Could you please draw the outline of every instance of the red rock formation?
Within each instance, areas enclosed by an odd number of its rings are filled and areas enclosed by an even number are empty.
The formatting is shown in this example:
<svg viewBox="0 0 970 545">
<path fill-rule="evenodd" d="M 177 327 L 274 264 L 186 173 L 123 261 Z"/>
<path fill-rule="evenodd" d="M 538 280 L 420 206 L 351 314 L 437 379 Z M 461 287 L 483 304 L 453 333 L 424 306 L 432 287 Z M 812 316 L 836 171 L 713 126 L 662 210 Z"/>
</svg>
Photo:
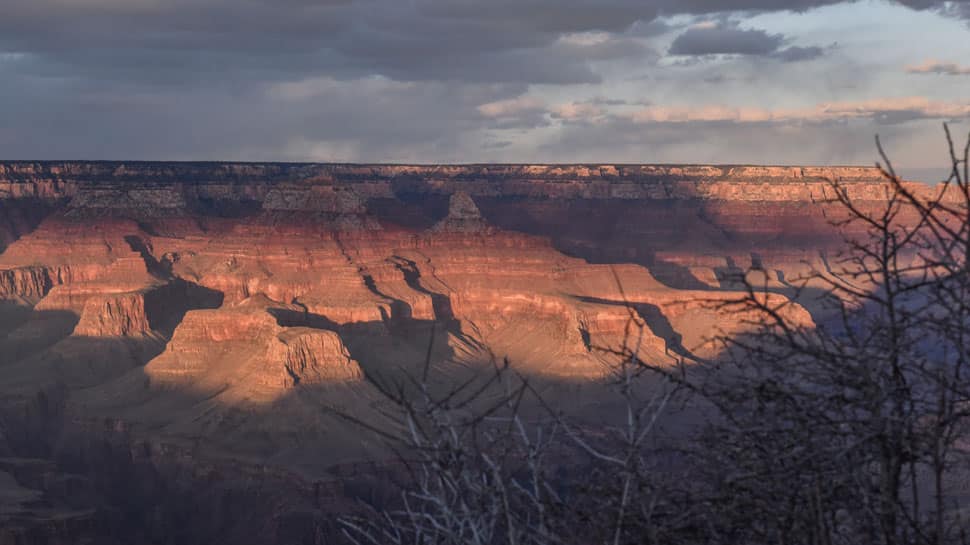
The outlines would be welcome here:
<svg viewBox="0 0 970 545">
<path fill-rule="evenodd" d="M 23 404 L 37 392 L 63 387 L 68 418 L 79 425 L 109 427 L 192 454 L 194 464 L 298 468 L 318 476 L 336 463 L 356 461 L 370 446 L 321 407 L 368 411 L 379 397 L 365 377 L 400 378 L 400 371 L 429 365 L 443 377 L 460 378 L 506 356 L 519 370 L 550 383 L 582 384 L 602 379 L 615 351 L 630 349 L 655 362 L 717 357 L 717 349 L 706 341 L 715 333 L 742 334 L 746 318 L 710 304 L 738 296 L 732 281 L 752 264 L 769 271 L 767 283 L 780 301 L 790 290 L 785 282 L 838 240 L 816 202 L 829 178 L 842 178 L 862 203 L 880 200 L 884 186 L 874 169 L 752 166 L 530 165 L 411 166 L 151 163 L 17 163 L 0 163 L 0 400 Z M 809 313 L 794 304 L 789 312 L 806 327 L 813 323 Z"/>
<path fill-rule="evenodd" d="M 179 350 L 193 335 L 216 343 L 220 334 L 245 331 L 249 322 L 283 328 L 270 336 L 278 343 L 283 330 L 308 325 L 344 336 L 352 324 L 369 324 L 366 335 L 387 336 L 424 322 L 445 323 L 474 342 L 513 355 L 539 373 L 595 375 L 602 369 L 592 347 L 598 343 L 616 347 L 631 316 L 624 302 L 650 305 L 683 338 L 699 346 L 703 335 L 694 324 L 720 322 L 697 306 L 681 324 L 675 307 L 725 287 L 722 270 L 742 269 L 757 261 L 780 271 L 796 271 L 798 261 L 832 239 L 832 232 L 812 200 L 825 188 L 825 178 L 848 179 L 851 192 L 859 199 L 879 199 L 884 184 L 875 170 L 862 168 L 549 165 L 412 166 L 65 163 L 2 163 L 0 167 L 0 193 L 13 197 L 4 208 L 12 211 L 27 197 L 62 208 L 32 232 L 25 232 L 0 255 L 0 296 L 36 305 L 35 312 L 60 311 L 77 315 L 73 336 L 131 338 L 175 335 L 166 353 Z M 174 283 L 197 286 L 223 297 L 222 310 L 193 311 L 150 309 L 145 297 L 173 290 Z M 590 260 L 644 264 L 648 269 L 631 269 L 625 282 L 646 287 L 617 293 L 612 270 L 562 256 L 561 250 Z M 670 332 L 651 335 L 639 344 L 654 355 L 666 353 Z M 252 316 L 228 310 L 257 296 L 266 299 L 265 308 Z M 176 365 L 189 368 L 207 357 L 183 355 Z M 270 306 L 289 315 L 281 320 L 268 315 Z M 313 335 L 296 343 L 304 353 Z"/>
<path fill-rule="evenodd" d="M 213 310 L 197 310 L 188 312 L 164 352 L 145 367 L 145 372 L 154 385 L 216 392 L 226 403 L 259 402 L 279 397 L 284 390 L 299 385 L 308 385 L 361 379 L 360 370 L 335 332 L 299 327 L 281 327 L 273 311 L 294 311 L 286 306 L 260 295 Z"/>
</svg>

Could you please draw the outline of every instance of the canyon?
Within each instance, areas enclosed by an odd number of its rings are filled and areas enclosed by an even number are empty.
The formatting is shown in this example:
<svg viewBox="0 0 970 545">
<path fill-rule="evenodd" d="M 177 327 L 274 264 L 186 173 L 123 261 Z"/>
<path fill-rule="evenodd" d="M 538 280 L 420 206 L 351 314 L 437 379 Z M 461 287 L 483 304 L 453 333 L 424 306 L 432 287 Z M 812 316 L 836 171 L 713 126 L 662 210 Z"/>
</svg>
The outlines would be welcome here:
<svg viewBox="0 0 970 545">
<path fill-rule="evenodd" d="M 716 303 L 738 297 L 738 275 L 759 273 L 771 297 L 795 299 L 790 311 L 807 327 L 824 317 L 796 280 L 838 249 L 841 235 L 832 225 L 830 180 L 839 180 L 859 206 L 879 206 L 887 184 L 875 168 L 663 165 L 374 165 L 252 163 L 2 162 L 0 170 L 0 543 L 108 543 L 123 532 L 131 542 L 319 543 L 338 514 L 365 495 L 380 495 L 389 456 L 376 437 L 340 415 L 375 416 L 382 396 L 374 381 L 393 381 L 428 364 L 442 383 L 459 382 L 505 360 L 579 413 L 597 406 L 596 390 L 617 350 L 631 348 L 651 362 L 702 361 L 717 356 L 714 334 L 742 334 L 747 320 Z M 911 190 L 929 195 L 932 189 L 914 182 Z M 641 324 L 631 345 L 630 324 Z"/>
</svg>

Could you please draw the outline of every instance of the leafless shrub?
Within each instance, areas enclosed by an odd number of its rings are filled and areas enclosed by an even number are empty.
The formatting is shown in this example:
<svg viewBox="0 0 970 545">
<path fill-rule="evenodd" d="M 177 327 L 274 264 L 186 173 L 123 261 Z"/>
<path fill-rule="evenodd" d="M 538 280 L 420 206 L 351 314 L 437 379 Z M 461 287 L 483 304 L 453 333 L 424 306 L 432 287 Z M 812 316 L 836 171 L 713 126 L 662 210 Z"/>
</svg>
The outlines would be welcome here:
<svg viewBox="0 0 970 545">
<path fill-rule="evenodd" d="M 673 366 L 640 360 L 637 334 L 644 327 L 631 306 L 631 340 L 619 351 L 608 384 L 624 409 L 616 421 L 600 427 L 583 424 L 548 404 L 530 383 L 504 363 L 486 380 L 472 381 L 436 394 L 426 371 L 397 388 L 380 387 L 390 403 L 385 423 L 363 423 L 387 437 L 411 470 L 397 508 L 343 521 L 346 537 L 357 544 L 515 544 L 630 543 L 933 544 L 967 543 L 968 489 L 967 426 L 970 413 L 970 180 L 968 173 L 969 139 L 960 156 L 946 127 L 952 165 L 951 175 L 929 198 L 899 178 L 879 145 L 886 186 L 881 202 L 857 202 L 848 184 L 833 179 L 821 201 L 844 236 L 844 250 L 796 281 L 802 293 L 819 292 L 827 302 L 814 323 L 806 323 L 793 300 L 772 294 L 764 271 L 748 271 L 739 297 L 715 304 L 749 318 L 750 334 L 718 337 L 723 354 L 715 361 Z M 657 428 L 672 403 L 687 404 L 705 424 L 675 441 L 658 439 Z"/>
<path fill-rule="evenodd" d="M 876 205 L 853 200 L 850 186 L 833 179 L 821 204 L 835 211 L 831 221 L 843 232 L 844 250 L 799 280 L 801 291 L 820 290 L 831 304 L 818 324 L 800 323 L 788 309 L 794 302 L 772 296 L 766 279 L 759 283 L 757 273 L 743 277 L 744 295 L 719 305 L 754 317 L 754 331 L 747 335 L 718 338 L 725 352 L 720 361 L 685 379 L 644 361 L 646 367 L 686 384 L 717 412 L 691 451 L 700 470 L 714 469 L 703 479 L 711 496 L 709 517 L 720 525 L 717 541 L 767 543 L 957 543 L 966 540 L 963 517 L 967 499 L 959 486 L 966 477 L 967 372 L 970 278 L 967 274 L 970 215 L 970 189 L 967 178 L 967 148 L 957 157 L 948 131 L 953 170 L 932 198 L 925 198 L 897 176 L 880 146 L 886 197 Z"/>
</svg>

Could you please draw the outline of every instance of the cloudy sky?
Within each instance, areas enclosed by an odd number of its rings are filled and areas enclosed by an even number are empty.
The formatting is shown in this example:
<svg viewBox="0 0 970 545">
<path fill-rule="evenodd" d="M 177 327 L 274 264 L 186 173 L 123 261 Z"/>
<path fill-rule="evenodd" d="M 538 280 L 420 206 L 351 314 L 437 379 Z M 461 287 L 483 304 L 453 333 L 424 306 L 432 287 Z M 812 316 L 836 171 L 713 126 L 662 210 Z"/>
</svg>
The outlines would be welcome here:
<svg viewBox="0 0 970 545">
<path fill-rule="evenodd" d="M 873 135 L 880 134 L 898 164 L 911 169 L 934 167 L 945 160 L 941 124 L 950 120 L 963 133 L 970 125 L 970 1 L 913 0 L 844 2 L 825 0 L 4 0 L 0 26 L 0 157 L 31 159 L 194 159 L 400 162 L 633 162 L 871 164 L 874 159 Z"/>
</svg>

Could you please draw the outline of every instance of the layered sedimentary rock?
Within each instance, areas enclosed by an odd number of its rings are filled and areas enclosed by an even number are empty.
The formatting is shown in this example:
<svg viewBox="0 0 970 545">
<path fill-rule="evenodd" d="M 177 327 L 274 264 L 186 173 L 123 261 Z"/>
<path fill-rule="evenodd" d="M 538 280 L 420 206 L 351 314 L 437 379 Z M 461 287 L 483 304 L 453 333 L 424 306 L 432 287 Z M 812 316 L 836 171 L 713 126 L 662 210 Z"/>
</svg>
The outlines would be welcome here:
<svg viewBox="0 0 970 545">
<path fill-rule="evenodd" d="M 361 371 L 357 362 L 352 359 L 338 334 L 334 331 L 302 327 L 282 327 L 274 315 L 285 309 L 280 304 L 260 295 L 219 309 L 190 311 L 176 330 L 165 351 L 146 365 L 144 372 L 151 387 L 177 388 L 213 392 L 227 402 L 258 402 L 278 397 L 286 390 L 293 387 L 362 380 Z"/>
<path fill-rule="evenodd" d="M 811 241 L 827 233 L 826 221 L 804 205 L 825 197 L 829 180 L 845 181 L 852 197 L 862 200 L 882 200 L 885 186 L 877 170 L 859 167 L 667 166 L 637 165 L 489 165 L 439 166 L 299 164 L 133 163 L 43 163 L 13 162 L 0 165 L 0 195 L 67 204 L 67 214 L 82 217 L 123 213 L 129 217 L 158 217 L 194 214 L 237 217 L 259 212 L 275 212 L 277 217 L 305 216 L 338 230 L 374 229 L 381 220 L 424 230 L 446 215 L 451 194 L 470 195 L 489 223 L 503 229 L 523 231 L 551 237 L 556 247 L 589 259 L 608 261 L 633 260 L 646 264 L 689 246 L 701 251 L 721 250 L 727 243 L 744 247 L 741 253 L 784 245 L 782 239 Z"/>
<path fill-rule="evenodd" d="M 778 301 L 797 293 L 789 282 L 839 241 L 823 212 L 827 179 L 841 179 L 861 205 L 878 205 L 886 187 L 876 170 L 863 168 L 607 165 L 484 165 L 450 166 L 169 163 L 50 163 L 0 162 L 0 406 L 6 429 L 23 431 L 8 441 L 10 453 L 41 458 L 78 451 L 77 444 L 122 442 L 111 454 L 120 460 L 140 459 L 153 472 L 172 471 L 191 492 L 198 484 L 175 469 L 185 463 L 207 483 L 220 482 L 219 474 L 246 475 L 244 482 L 283 482 L 299 492 L 300 509 L 318 510 L 341 494 L 329 488 L 345 479 L 340 471 L 380 452 L 377 442 L 336 414 L 366 418 L 382 399 L 376 385 L 399 384 L 406 374 L 430 369 L 444 381 L 460 381 L 505 359 L 523 373 L 560 388 L 580 388 L 603 379 L 618 353 L 633 352 L 654 362 L 699 361 L 719 356 L 712 335 L 743 333 L 747 317 L 725 311 L 718 303 L 735 298 L 738 278 L 753 267 Z M 273 541 L 292 514 L 294 498 L 279 496 L 279 525 L 252 534 L 252 540 Z M 16 478 L 8 487 L 21 507 L 38 493 Z M 794 319 L 810 327 L 812 306 L 787 306 Z M 74 469 L 99 467 L 93 456 L 84 456 Z M 596 399 L 570 398 L 573 411 Z M 120 482 L 107 467 L 100 470 L 112 483 Z"/>
</svg>

